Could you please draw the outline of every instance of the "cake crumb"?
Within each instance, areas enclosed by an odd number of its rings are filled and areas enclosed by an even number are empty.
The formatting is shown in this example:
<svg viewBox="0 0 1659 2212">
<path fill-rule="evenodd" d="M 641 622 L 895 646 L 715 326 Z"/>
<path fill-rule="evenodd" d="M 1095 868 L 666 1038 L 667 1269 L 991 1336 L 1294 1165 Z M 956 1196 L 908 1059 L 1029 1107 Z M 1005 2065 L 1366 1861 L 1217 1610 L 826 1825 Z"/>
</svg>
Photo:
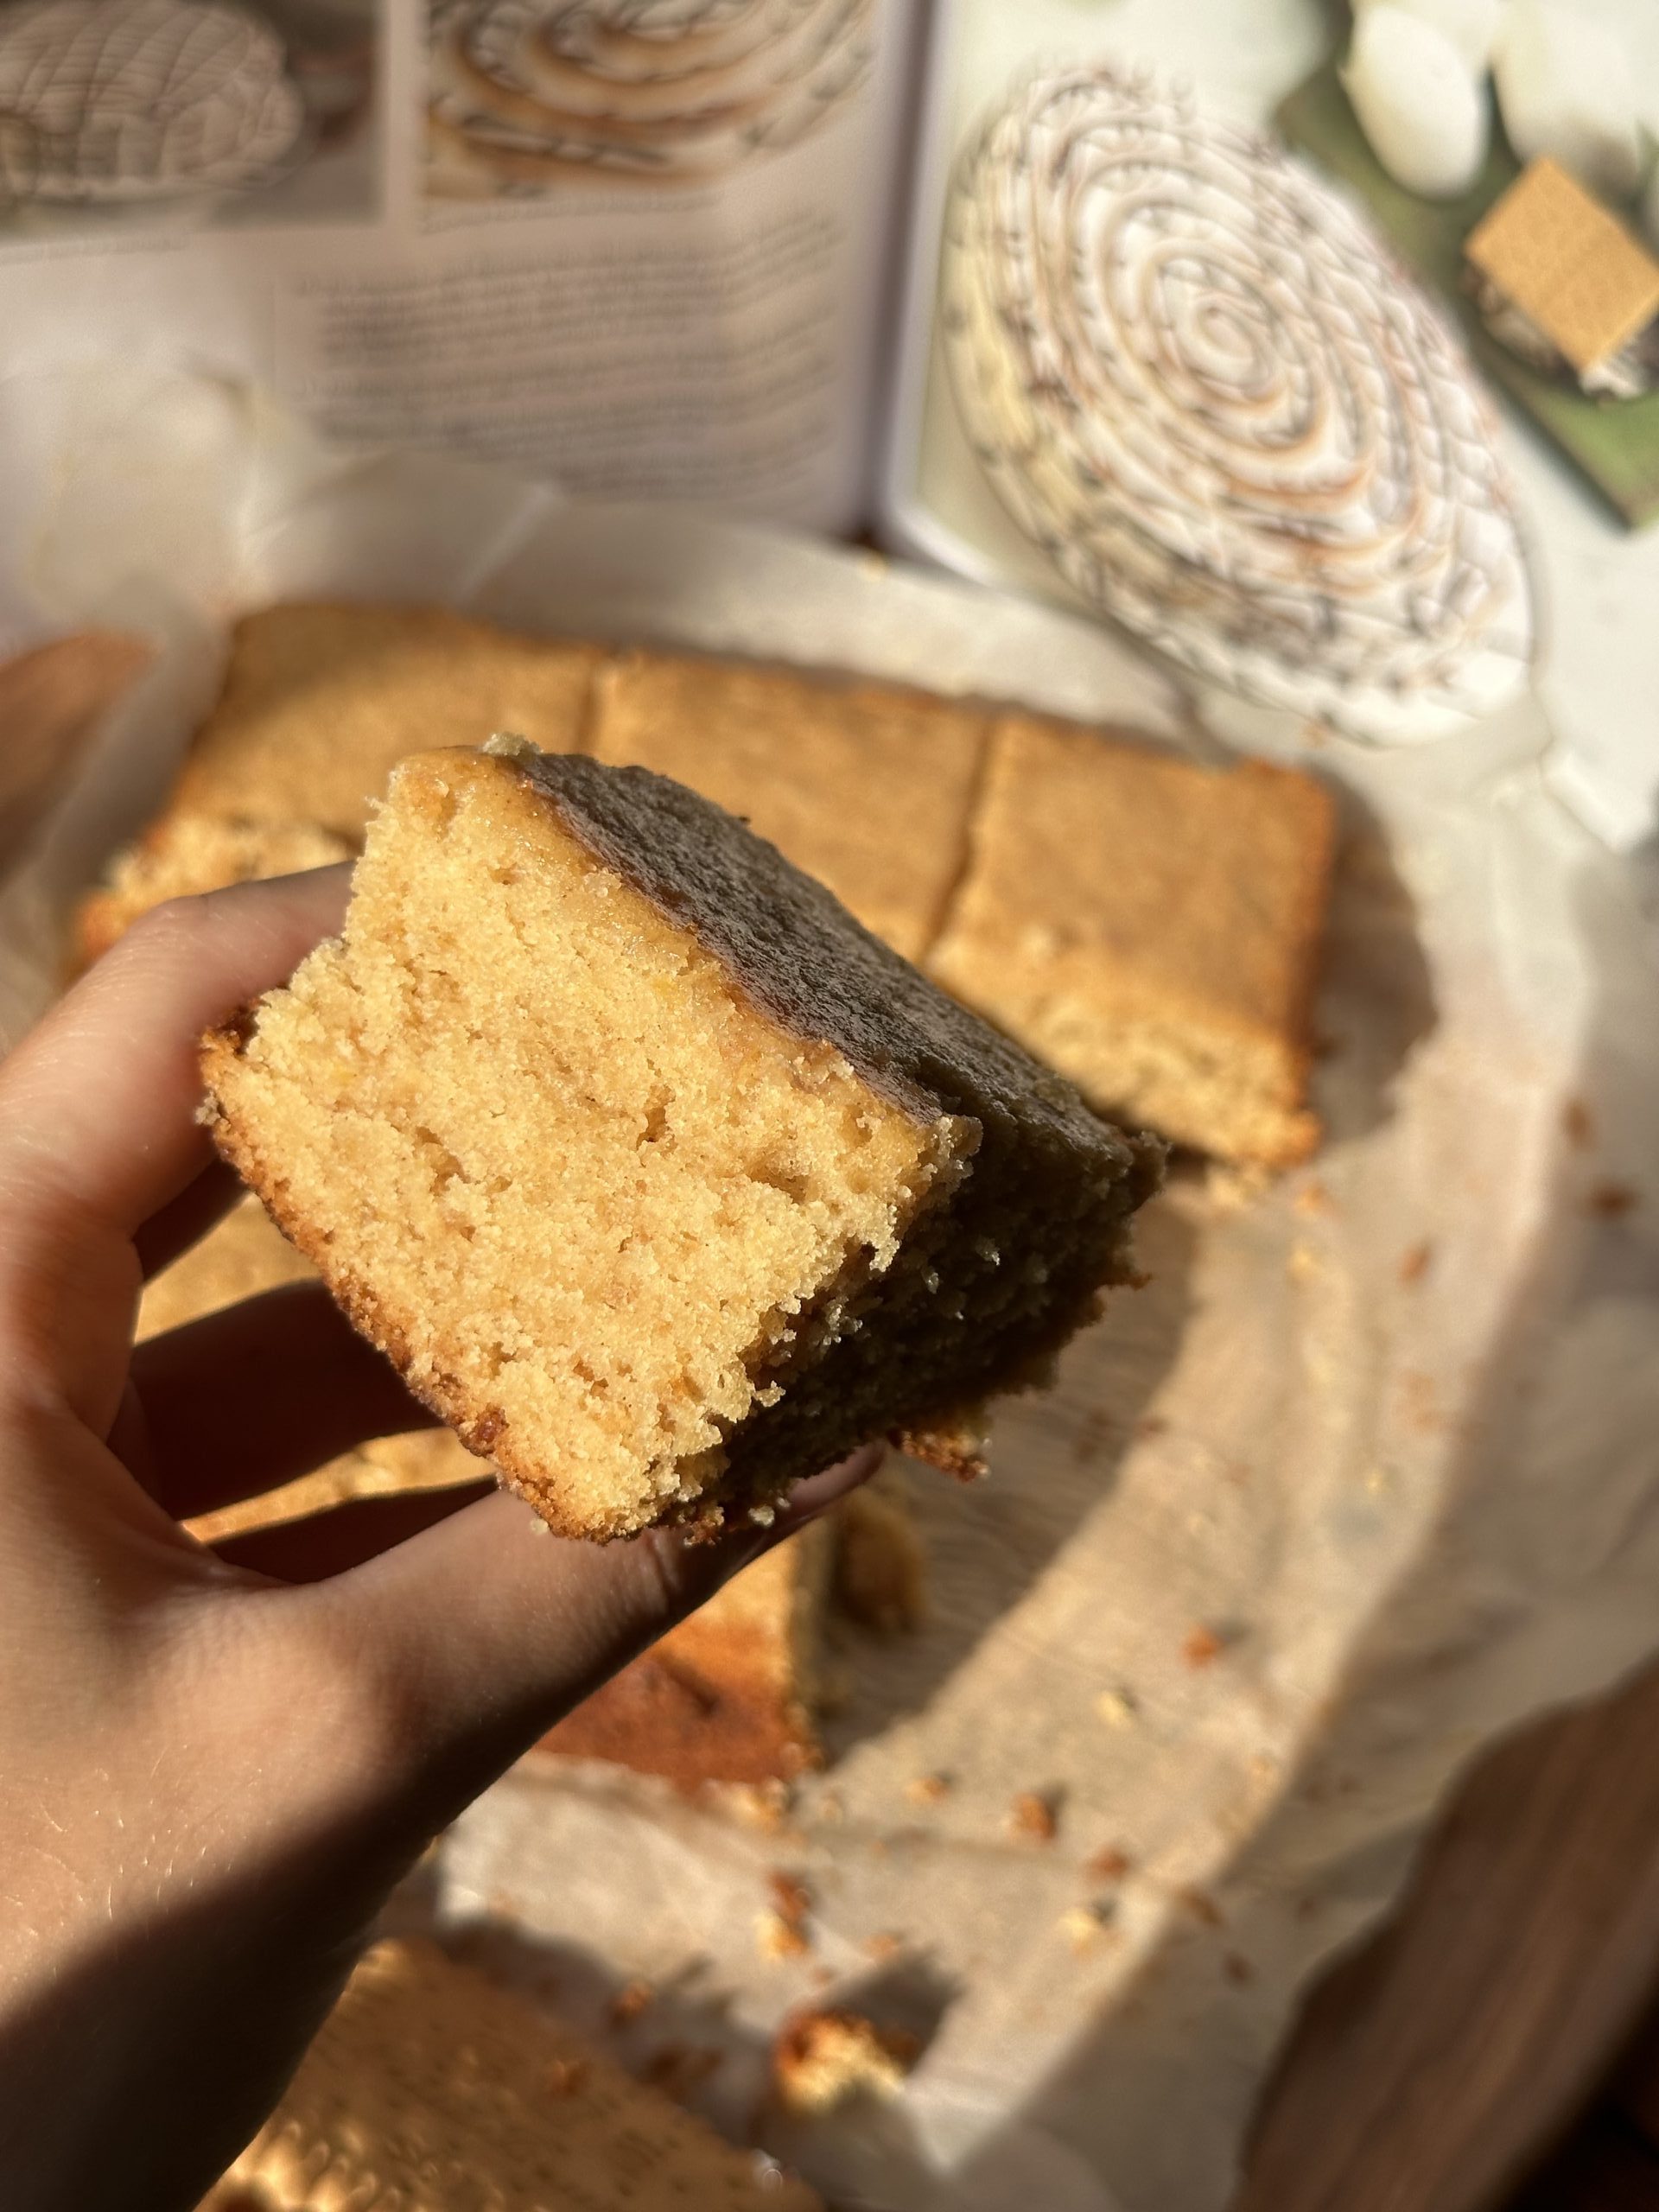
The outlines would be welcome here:
<svg viewBox="0 0 1659 2212">
<path fill-rule="evenodd" d="M 556 2098 L 572 2097 L 582 2094 L 591 2071 L 591 2061 L 578 2057 L 559 2057 L 551 2063 L 544 2077 L 544 2086 L 548 2095 Z"/>
<path fill-rule="evenodd" d="M 1100 1692 L 1095 1701 L 1095 1709 L 1098 1717 L 1113 1729 L 1126 1730 L 1136 1725 L 1139 1716 L 1137 1706 L 1132 1695 L 1122 1689 L 1113 1688 Z"/>
<path fill-rule="evenodd" d="M 1223 1638 L 1211 1627 L 1201 1624 L 1193 1626 L 1188 1632 L 1182 1643 L 1182 1657 L 1188 1667 L 1196 1670 L 1210 1667 L 1222 1653 L 1224 1648 Z"/>
<path fill-rule="evenodd" d="M 950 1777 L 936 1772 L 913 1777 L 906 1783 L 904 1793 L 908 1801 L 917 1805 L 931 1805 L 938 1803 L 949 1796 L 954 1785 Z"/>
<path fill-rule="evenodd" d="M 1175 1891 L 1176 1900 L 1193 1918 L 1205 1926 L 1219 1927 L 1224 1924 L 1224 1917 L 1220 1908 L 1208 1893 L 1198 1886 L 1189 1886 Z"/>
<path fill-rule="evenodd" d="M 1620 1219 L 1637 1207 L 1641 1200 L 1637 1190 L 1628 1183 L 1607 1180 L 1595 1184 L 1591 1189 L 1586 1198 L 1586 1210 L 1594 1217 L 1605 1220 Z"/>
<path fill-rule="evenodd" d="M 1020 1792 L 1014 1800 L 1008 1815 L 1009 1834 L 1021 1840 L 1046 1843 L 1054 1841 L 1058 1827 L 1057 1811 L 1052 1798 L 1037 1792 Z"/>
<path fill-rule="evenodd" d="M 791 2112 L 804 2116 L 826 2114 L 862 2090 L 890 2098 L 899 2092 L 920 2051 L 917 2038 L 900 2031 L 879 2029 L 868 2018 L 849 2010 L 807 2010 L 794 2015 L 781 2026 L 773 2047 L 773 2077 L 780 2101 Z"/>
<path fill-rule="evenodd" d="M 1058 1927 L 1068 1937 L 1074 1949 L 1080 1954 L 1097 1948 L 1108 1936 L 1116 1935 L 1114 1908 L 1107 1899 L 1072 1906 L 1060 1916 Z"/>
<path fill-rule="evenodd" d="M 1410 1246 L 1402 1255 L 1398 1265 L 1398 1279 L 1402 1285 L 1409 1287 L 1420 1282 L 1427 1274 L 1432 1264 L 1434 1249 L 1432 1240 L 1422 1239 Z"/>
<path fill-rule="evenodd" d="M 768 1907 L 756 1916 L 756 1938 L 758 1952 L 763 1959 L 774 1963 L 804 1955 L 811 1949 L 810 1939 L 800 1923 Z"/>
<path fill-rule="evenodd" d="M 861 1948 L 867 1957 L 875 1963 L 887 1963 L 902 1954 L 905 1948 L 904 1939 L 895 1932 L 884 1930 L 876 1932 L 865 1939 Z"/>
<path fill-rule="evenodd" d="M 723 1786 L 722 1801 L 733 1815 L 745 1824 L 766 1833 L 776 1833 L 781 1829 L 792 1806 L 792 1793 L 789 1783 L 776 1778 L 753 1783 L 739 1783 Z"/>
<path fill-rule="evenodd" d="M 1084 1863 L 1084 1872 L 1093 1879 L 1107 1882 L 1120 1882 L 1132 1871 L 1133 1862 L 1129 1856 L 1120 1848 L 1110 1846 L 1098 1852 Z"/>
<path fill-rule="evenodd" d="M 1324 1269 L 1318 1253 L 1310 1246 L 1300 1243 L 1293 1247 L 1287 1258 L 1286 1269 L 1288 1279 L 1294 1282 L 1306 1283 L 1318 1280 Z"/>
<path fill-rule="evenodd" d="M 644 1980 L 637 1978 L 628 1983 L 613 1998 L 609 2008 L 609 2017 L 613 2025 L 618 2027 L 627 2025 L 643 2015 L 655 2001 L 655 1993 L 651 1984 Z"/>
<path fill-rule="evenodd" d="M 1597 1135 L 1594 1116 L 1587 1103 L 1582 1097 L 1573 1095 L 1566 1101 L 1562 1111 L 1562 1128 L 1568 1141 L 1576 1149 L 1586 1150 L 1593 1147 Z"/>
<path fill-rule="evenodd" d="M 767 1881 L 776 1909 L 782 1918 L 797 1923 L 804 1921 L 811 1909 L 813 1900 L 810 1891 L 803 1878 L 775 1868 L 768 1873 Z"/>
<path fill-rule="evenodd" d="M 1294 1194 L 1293 1204 L 1296 1211 L 1307 1217 L 1329 1217 L 1337 1211 L 1336 1205 L 1325 1185 L 1316 1179 L 1302 1185 Z"/>
</svg>

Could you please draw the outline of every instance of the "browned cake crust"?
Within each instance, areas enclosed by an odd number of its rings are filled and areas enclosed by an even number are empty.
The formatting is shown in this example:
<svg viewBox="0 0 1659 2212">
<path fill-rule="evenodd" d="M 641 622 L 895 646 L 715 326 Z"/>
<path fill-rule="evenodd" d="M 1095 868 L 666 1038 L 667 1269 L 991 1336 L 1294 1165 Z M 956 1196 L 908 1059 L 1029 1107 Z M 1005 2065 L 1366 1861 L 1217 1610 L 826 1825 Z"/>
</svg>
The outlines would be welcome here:
<svg viewBox="0 0 1659 2212">
<path fill-rule="evenodd" d="M 925 1450 L 938 1431 L 958 1455 L 961 1407 L 1035 1379 L 1047 1355 L 1092 1313 L 1102 1285 L 1128 1276 L 1128 1222 L 1160 1178 L 1161 1148 L 1101 1122 L 1067 1084 L 932 987 L 743 825 L 682 787 L 640 770 L 609 770 L 581 757 L 497 759 L 456 753 L 426 756 L 398 771 L 422 818 L 447 821 L 461 791 L 499 811 L 504 849 L 522 855 L 556 827 L 715 958 L 731 988 L 791 1037 L 833 1055 L 923 1130 L 948 1131 L 955 1165 L 886 1272 L 832 1285 L 829 1341 L 810 1316 L 714 1463 L 650 1517 L 689 1517 L 710 1529 L 884 1430 Z M 335 1249 L 334 1224 L 296 1204 L 285 1161 L 271 1154 L 239 1103 L 260 1096 L 238 1085 L 238 1063 L 259 1033 L 257 1009 L 204 1042 L 214 1139 L 316 1265 L 354 1322 L 396 1362 L 431 1408 L 567 1534 L 623 1533 L 640 1507 L 589 1508 L 572 1520 L 563 1489 L 502 1415 L 429 1357 L 417 1360 L 404 1324 Z M 550 826 L 538 834 L 532 817 L 538 804 Z"/>
</svg>

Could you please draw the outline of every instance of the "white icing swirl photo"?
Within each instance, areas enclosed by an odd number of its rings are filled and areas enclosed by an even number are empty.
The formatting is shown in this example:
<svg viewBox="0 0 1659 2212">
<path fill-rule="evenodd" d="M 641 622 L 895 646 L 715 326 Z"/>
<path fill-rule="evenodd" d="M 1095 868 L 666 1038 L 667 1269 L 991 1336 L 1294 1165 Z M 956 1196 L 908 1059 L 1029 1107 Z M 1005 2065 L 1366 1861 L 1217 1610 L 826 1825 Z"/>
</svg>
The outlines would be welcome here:
<svg viewBox="0 0 1659 2212">
<path fill-rule="evenodd" d="M 378 150 L 371 113 L 378 28 L 374 0 L 334 0 L 331 10 L 297 10 L 287 0 L 15 0 L 0 7 L 0 236 L 73 232 L 87 226 L 239 219 L 283 221 L 371 216 L 379 199 Z"/>
<path fill-rule="evenodd" d="M 948 218 L 943 308 L 953 388 L 973 449 L 1001 500 L 1075 594 L 1198 677 L 1383 742 L 1443 734 L 1494 709 L 1524 681 L 1533 642 L 1529 588 L 1491 411 L 1447 327 L 1345 201 L 1262 138 L 1212 119 L 1143 73 L 1109 64 L 1063 69 L 1025 81 L 973 137 L 957 172 Z"/>
<path fill-rule="evenodd" d="M 752 158 L 800 142 L 865 86 L 871 67 L 871 0 L 437 0 L 432 10 L 428 193 L 441 199 L 534 193 L 572 183 L 685 185 L 707 181 Z"/>
</svg>

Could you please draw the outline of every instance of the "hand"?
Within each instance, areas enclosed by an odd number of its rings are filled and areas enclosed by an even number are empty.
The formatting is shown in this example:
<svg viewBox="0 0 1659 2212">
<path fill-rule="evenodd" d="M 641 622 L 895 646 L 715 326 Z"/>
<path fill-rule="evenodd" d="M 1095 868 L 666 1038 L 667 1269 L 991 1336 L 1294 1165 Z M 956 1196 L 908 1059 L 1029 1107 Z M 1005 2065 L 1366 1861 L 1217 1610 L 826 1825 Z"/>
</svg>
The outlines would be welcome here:
<svg viewBox="0 0 1659 2212">
<path fill-rule="evenodd" d="M 389 1366 L 349 1331 L 318 1285 L 288 1287 L 133 1349 L 131 1333 L 142 1281 L 202 1233 L 238 1194 L 195 1122 L 199 1033 L 288 974 L 344 911 L 344 869 L 174 903 L 139 924 L 0 1068 L 0 2196 L 11 2212 L 186 2212 L 257 2127 L 341 1985 L 377 1908 L 433 1834 L 563 1713 L 733 1572 L 870 1471 L 870 1452 L 798 1490 L 773 1529 L 696 1547 L 665 1531 L 603 1548 L 558 1541 L 516 1499 L 491 1489 L 359 1503 L 310 1523 L 205 1550 L 179 1521 L 270 1488 L 361 1440 L 425 1422 Z"/>
</svg>

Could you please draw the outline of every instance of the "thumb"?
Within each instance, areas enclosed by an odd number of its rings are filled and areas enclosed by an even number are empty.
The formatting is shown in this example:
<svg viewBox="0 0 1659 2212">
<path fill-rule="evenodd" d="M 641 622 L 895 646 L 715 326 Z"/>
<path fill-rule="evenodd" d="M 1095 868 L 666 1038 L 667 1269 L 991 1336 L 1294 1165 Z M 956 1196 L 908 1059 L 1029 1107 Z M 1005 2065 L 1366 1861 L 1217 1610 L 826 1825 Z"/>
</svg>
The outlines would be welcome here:
<svg viewBox="0 0 1659 2212">
<path fill-rule="evenodd" d="M 435 1792 L 434 1825 L 448 1819 L 594 1689 L 760 1554 L 830 1507 L 876 1470 L 883 1453 L 879 1445 L 795 1487 L 769 1529 L 747 1527 L 710 1542 L 668 1529 L 603 1545 L 554 1536 L 519 1499 L 504 1492 L 470 1507 L 334 1580 L 291 1594 L 327 1609 L 369 1695 L 386 1700 L 397 1759 L 411 1783 Z"/>
</svg>

